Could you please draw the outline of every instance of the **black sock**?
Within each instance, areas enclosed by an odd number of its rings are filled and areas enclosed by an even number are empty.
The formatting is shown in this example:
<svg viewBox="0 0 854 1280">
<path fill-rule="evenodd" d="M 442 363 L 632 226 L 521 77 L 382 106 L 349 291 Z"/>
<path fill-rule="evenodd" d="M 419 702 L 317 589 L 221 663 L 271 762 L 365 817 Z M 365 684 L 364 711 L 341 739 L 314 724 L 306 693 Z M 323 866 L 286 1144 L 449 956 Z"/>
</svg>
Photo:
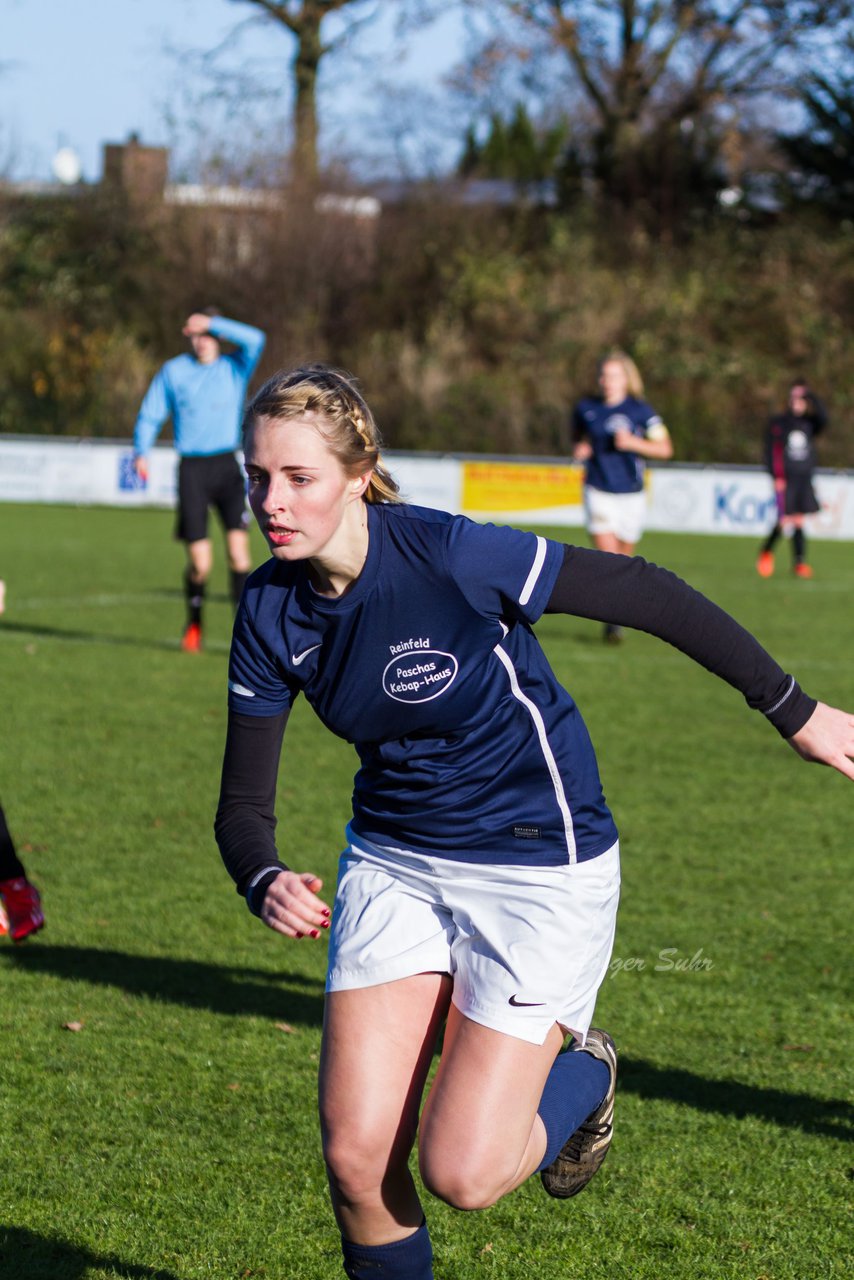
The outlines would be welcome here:
<svg viewBox="0 0 854 1280">
<path fill-rule="evenodd" d="M 244 585 L 248 576 L 248 572 L 242 572 L 230 570 L 230 587 L 231 597 L 235 610 L 239 604 Z"/>
<path fill-rule="evenodd" d="M 0 881 L 25 877 L 25 870 L 18 857 L 15 848 L 2 808 L 0 806 Z"/>
<path fill-rule="evenodd" d="M 205 582 L 196 582 L 187 570 L 184 577 L 184 585 L 188 614 L 188 623 L 201 626 L 202 614 L 205 592 Z"/>
<path fill-rule="evenodd" d="M 803 528 L 799 527 L 795 527 L 793 534 L 793 554 L 795 564 L 799 564 L 804 562 L 806 553 L 806 540 Z"/>
<path fill-rule="evenodd" d="M 762 547 L 762 552 L 770 552 L 781 535 L 783 529 L 778 521 L 772 529 Z"/>
</svg>

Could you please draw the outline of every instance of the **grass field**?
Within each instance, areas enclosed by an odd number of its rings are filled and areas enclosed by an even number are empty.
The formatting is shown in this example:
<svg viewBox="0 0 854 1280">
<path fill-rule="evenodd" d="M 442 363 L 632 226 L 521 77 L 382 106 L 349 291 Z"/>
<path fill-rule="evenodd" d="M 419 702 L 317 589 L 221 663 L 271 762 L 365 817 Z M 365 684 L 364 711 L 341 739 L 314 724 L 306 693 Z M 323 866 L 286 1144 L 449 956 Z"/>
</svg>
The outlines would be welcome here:
<svg viewBox="0 0 854 1280">
<path fill-rule="evenodd" d="M 225 720 L 224 686 L 230 615 L 220 554 L 204 654 L 192 658 L 179 652 L 181 551 L 171 540 L 171 513 L 0 507 L 0 574 L 8 583 L 7 611 L 0 625 L 0 798 L 46 908 L 46 931 L 20 948 L 0 941 L 0 1277 L 4 1280 L 246 1280 L 323 1280 L 343 1275 L 326 1189 L 314 1106 L 326 943 L 286 943 L 249 916 L 224 873 L 211 835 Z M 619 649 L 603 646 L 593 623 L 547 617 L 537 631 L 588 721 L 623 841 L 624 891 L 612 973 L 603 985 L 597 1016 L 621 1049 L 616 1136 L 603 1171 L 577 1201 L 551 1201 L 535 1178 L 492 1210 L 465 1216 L 427 1198 L 438 1280 L 570 1280 L 815 1280 L 851 1276 L 851 1037 L 847 1021 L 852 789 L 839 775 L 803 764 L 736 693 L 660 642 L 633 632 Z M 755 577 L 752 542 L 649 534 L 642 548 L 733 611 L 817 697 L 854 708 L 851 638 L 854 550 L 845 544 L 815 544 L 813 582 Z M 282 850 L 292 865 L 317 870 L 332 888 L 355 758 L 299 705 L 289 728 L 279 805 Z"/>
</svg>

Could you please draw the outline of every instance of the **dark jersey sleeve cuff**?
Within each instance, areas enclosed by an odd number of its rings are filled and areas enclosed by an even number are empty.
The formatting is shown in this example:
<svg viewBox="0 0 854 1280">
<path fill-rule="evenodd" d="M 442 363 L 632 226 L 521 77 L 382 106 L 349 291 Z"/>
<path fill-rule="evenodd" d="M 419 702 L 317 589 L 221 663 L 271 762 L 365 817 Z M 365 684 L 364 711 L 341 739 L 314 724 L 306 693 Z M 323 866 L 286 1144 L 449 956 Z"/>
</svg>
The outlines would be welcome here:
<svg viewBox="0 0 854 1280">
<path fill-rule="evenodd" d="M 248 888 L 245 893 L 245 899 L 251 913 L 256 916 L 260 917 L 263 904 L 267 889 L 280 873 L 288 869 L 285 864 L 279 863 L 278 865 L 269 867 L 257 873 L 251 880 Z"/>
<path fill-rule="evenodd" d="M 804 727 L 816 708 L 818 702 L 806 695 L 792 675 L 786 675 L 782 686 L 771 705 L 756 705 L 755 709 L 760 711 L 785 739 L 790 738 Z"/>
</svg>

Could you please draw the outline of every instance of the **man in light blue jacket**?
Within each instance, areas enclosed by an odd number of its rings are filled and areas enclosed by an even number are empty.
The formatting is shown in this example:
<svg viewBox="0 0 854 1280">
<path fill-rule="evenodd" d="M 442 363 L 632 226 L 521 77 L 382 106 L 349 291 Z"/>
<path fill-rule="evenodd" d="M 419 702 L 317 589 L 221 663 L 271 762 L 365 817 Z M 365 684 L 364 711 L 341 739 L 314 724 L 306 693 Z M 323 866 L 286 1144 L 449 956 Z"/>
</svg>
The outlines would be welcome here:
<svg viewBox="0 0 854 1280">
<path fill-rule="evenodd" d="M 148 475 L 147 454 L 168 417 L 172 419 L 175 447 L 179 455 L 177 537 L 187 545 L 187 565 L 184 578 L 188 617 L 181 643 L 184 651 L 197 652 L 202 648 L 202 614 L 206 584 L 213 566 L 213 549 L 208 533 L 208 508 L 215 507 L 225 530 L 232 600 L 237 604 L 247 575 L 251 568 L 244 477 L 234 453 L 239 443 L 244 399 L 247 387 L 265 346 L 265 334 L 260 329 L 223 317 L 213 307 L 190 315 L 182 329 L 193 350 L 167 361 L 155 375 L 142 402 L 134 432 L 134 467 L 144 481 Z M 233 345 L 234 350 L 224 355 L 220 347 L 221 340 Z"/>
</svg>

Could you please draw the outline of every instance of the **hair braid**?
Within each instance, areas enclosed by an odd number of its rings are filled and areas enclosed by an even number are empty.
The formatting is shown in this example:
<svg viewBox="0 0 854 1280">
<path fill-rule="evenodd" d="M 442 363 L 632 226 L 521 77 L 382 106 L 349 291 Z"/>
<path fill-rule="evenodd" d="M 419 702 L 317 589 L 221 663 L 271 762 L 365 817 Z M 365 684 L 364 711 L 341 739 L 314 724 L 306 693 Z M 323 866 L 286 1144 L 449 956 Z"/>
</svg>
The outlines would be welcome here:
<svg viewBox="0 0 854 1280">
<path fill-rule="evenodd" d="M 368 502 L 402 502 L 397 483 L 382 462 L 380 455 L 381 438 L 371 410 L 361 395 L 351 375 L 322 364 L 314 364 L 275 373 L 259 390 L 248 405 L 244 419 L 244 438 L 260 417 L 281 420 L 309 417 L 315 419 L 318 430 L 348 473 L 355 476 L 373 472 L 363 498 Z"/>
</svg>

